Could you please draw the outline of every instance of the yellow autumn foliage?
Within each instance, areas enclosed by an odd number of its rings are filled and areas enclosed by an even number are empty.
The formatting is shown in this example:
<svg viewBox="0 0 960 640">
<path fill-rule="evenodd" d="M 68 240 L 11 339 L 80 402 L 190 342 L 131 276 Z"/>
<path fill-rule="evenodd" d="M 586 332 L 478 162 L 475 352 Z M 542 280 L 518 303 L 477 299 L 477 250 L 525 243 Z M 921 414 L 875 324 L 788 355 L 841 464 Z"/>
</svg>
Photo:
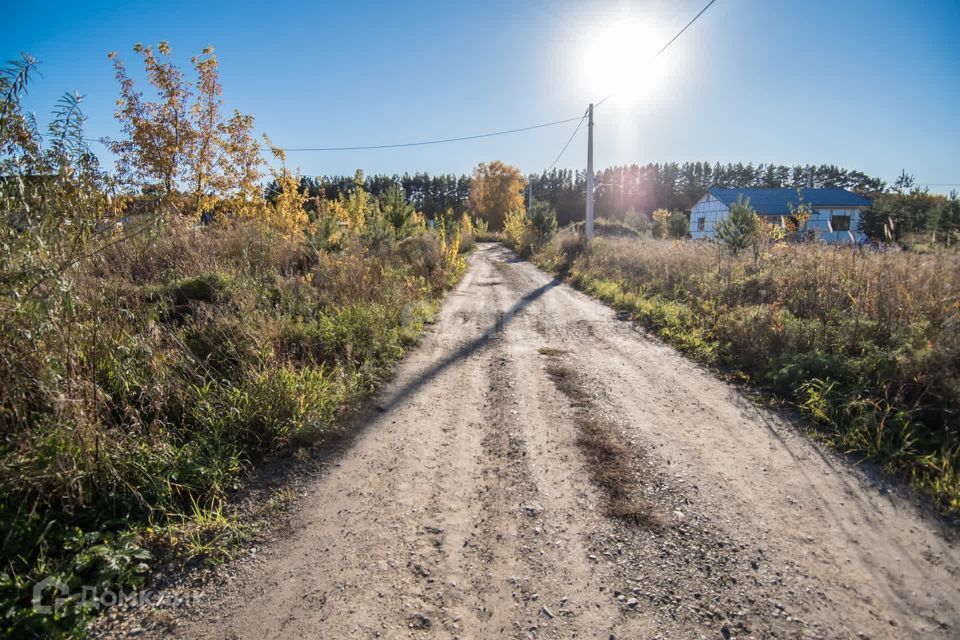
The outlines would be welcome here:
<svg viewBox="0 0 960 640">
<path fill-rule="evenodd" d="M 337 200 L 331 203 L 330 212 L 338 219 L 352 232 L 356 233 L 362 230 L 365 225 L 368 212 L 371 205 L 369 193 L 364 189 L 364 178 L 362 170 L 357 170 L 354 179 L 354 189 L 344 197 L 342 193 Z"/>
<path fill-rule="evenodd" d="M 504 228 L 505 219 L 510 212 L 525 207 L 522 192 L 524 185 L 524 179 L 519 169 L 499 161 L 494 161 L 489 163 L 481 163 L 474 171 L 471 183 L 469 196 L 470 208 L 477 217 L 486 221 L 491 229 L 500 230 Z"/>
<path fill-rule="evenodd" d="M 309 219 L 304 206 L 307 200 L 307 196 L 299 192 L 300 176 L 290 171 L 285 164 L 286 155 L 283 149 L 275 146 L 271 143 L 268 137 L 264 134 L 264 139 L 276 159 L 280 161 L 280 168 L 271 168 L 271 174 L 276 184 L 277 192 L 273 201 L 264 206 L 262 212 L 262 221 L 271 228 L 284 233 L 290 234 L 303 232 L 309 223 Z"/>
</svg>

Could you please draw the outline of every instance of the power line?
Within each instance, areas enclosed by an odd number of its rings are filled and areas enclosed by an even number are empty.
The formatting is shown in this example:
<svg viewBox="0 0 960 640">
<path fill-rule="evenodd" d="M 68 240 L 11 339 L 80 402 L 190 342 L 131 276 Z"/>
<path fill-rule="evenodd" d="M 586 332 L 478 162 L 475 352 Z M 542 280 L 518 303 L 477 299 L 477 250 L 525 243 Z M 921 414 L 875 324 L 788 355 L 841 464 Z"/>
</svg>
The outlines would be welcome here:
<svg viewBox="0 0 960 640">
<path fill-rule="evenodd" d="M 586 111 L 583 116 L 581 116 L 572 134 L 554 160 L 544 171 L 544 173 L 551 170 L 559 161 L 573 140 L 582 125 L 583 122 L 586 117 Z"/>
<path fill-rule="evenodd" d="M 567 123 L 577 120 L 582 120 L 583 116 L 578 116 L 560 120 L 518 128 L 460 137 L 414 142 L 387 144 L 332 147 L 317 147 L 303 148 L 284 147 L 283 150 L 289 152 L 331 152 L 361 150 L 370 150 L 396 148 L 422 146 L 472 140 L 517 133 L 549 127 Z M 105 144 L 102 138 L 85 138 L 83 140 Z"/>
<path fill-rule="evenodd" d="M 665 51 L 687 30 L 717 1 L 715 0 L 710 0 L 701 10 L 654 55 L 650 60 L 655 60 Z M 614 94 L 612 92 L 595 104 L 597 108 Z"/>
<path fill-rule="evenodd" d="M 434 140 L 389 144 L 331 147 L 293 148 L 283 148 L 289 152 L 328 152 L 383 149 L 422 146 L 472 140 L 523 132 L 567 123 L 583 118 L 579 116 L 525 127 L 474 135 Z"/>
<path fill-rule="evenodd" d="M 282 150 L 289 152 L 335 152 L 385 149 L 424 146 L 472 140 L 524 132 L 568 123 L 577 120 L 578 124 L 570 138 L 561 150 L 557 157 L 547 170 L 553 168 L 563 155 L 575 136 L 586 115 L 518 128 L 466 136 L 432 140 L 401 143 L 368 145 L 325 147 L 286 147 Z M 695 16 L 669 41 L 652 57 L 656 59 L 714 4 L 717 0 L 710 0 L 704 8 Z M 610 94 L 594 105 L 599 106 L 614 94 Z M 103 139 L 84 138 L 88 141 L 103 143 Z"/>
<path fill-rule="evenodd" d="M 668 42 L 660 49 L 654 57 L 655 58 L 659 56 L 691 26 L 717 1 L 715 0 L 710 0 L 699 13 L 695 16 Z"/>
</svg>

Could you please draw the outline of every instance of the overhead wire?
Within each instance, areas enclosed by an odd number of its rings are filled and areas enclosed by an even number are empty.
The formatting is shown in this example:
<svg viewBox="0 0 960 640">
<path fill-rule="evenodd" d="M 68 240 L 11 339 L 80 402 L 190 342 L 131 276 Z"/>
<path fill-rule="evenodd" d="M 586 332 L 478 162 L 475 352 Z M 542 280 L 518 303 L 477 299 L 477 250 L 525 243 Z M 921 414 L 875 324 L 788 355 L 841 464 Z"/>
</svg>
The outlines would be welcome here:
<svg viewBox="0 0 960 640">
<path fill-rule="evenodd" d="M 331 152 L 373 150 L 425 146 L 480 139 L 513 134 L 550 127 L 577 121 L 577 125 L 557 155 L 544 172 L 549 171 L 555 167 L 567 150 L 587 117 L 586 111 L 583 115 L 529 126 L 472 135 L 431 140 L 399 143 L 347 146 L 315 147 L 284 147 L 283 150 L 289 152 Z M 665 44 L 657 51 L 652 60 L 656 59 L 661 55 L 693 25 L 717 0 L 709 0 L 705 6 L 690 20 Z M 960 187 L 960 183 L 916 183 L 929 187 Z M 617 92 L 612 92 L 594 104 L 594 108 L 599 107 Z M 93 138 L 83 137 L 85 141 L 104 144 L 107 138 Z"/>
<path fill-rule="evenodd" d="M 398 143 L 344 146 L 314 147 L 283 147 L 285 152 L 335 152 L 371 150 L 416 147 L 474 140 L 519 133 L 554 126 L 571 122 L 578 121 L 577 127 L 554 161 L 547 170 L 553 168 L 563 155 L 582 125 L 583 120 L 587 115 L 578 116 L 529 126 L 472 135 L 430 140 Z M 692 19 L 668 42 L 658 51 L 654 58 L 658 57 L 692 25 L 717 0 L 710 0 L 704 8 Z M 610 94 L 597 103 L 595 107 L 603 103 L 613 94 Z M 103 143 L 103 139 L 88 139 L 89 140 Z"/>
<path fill-rule="evenodd" d="M 285 152 L 328 152 L 384 149 L 423 146 L 462 141 L 466 141 L 518 133 L 564 124 L 582 119 L 585 116 L 577 116 L 559 120 L 523 127 L 466 136 L 422 141 L 399 143 L 368 145 L 325 147 L 282 147 Z M 90 138 L 85 137 L 84 141 L 103 143 L 106 138 Z"/>
<path fill-rule="evenodd" d="M 529 126 L 465 136 L 454 137 L 431 140 L 398 143 L 363 145 L 319 147 L 283 147 L 285 152 L 338 152 L 417 147 L 473 140 L 519 133 L 577 121 L 577 125 L 555 158 L 544 171 L 549 171 L 555 167 L 569 147 L 587 117 L 587 112 L 583 115 Z M 663 53 L 705 13 L 717 0 L 710 1 L 665 44 L 658 50 L 653 59 L 657 58 Z M 614 94 L 610 93 L 595 104 L 595 108 L 601 105 Z"/>
<path fill-rule="evenodd" d="M 659 49 L 652 59 L 656 59 L 665 51 L 687 30 L 717 1 L 715 0 L 711 0 L 681 29 L 665 44 Z M 552 163 L 544 171 L 544 173 L 551 170 L 558 163 L 576 135 L 582 125 L 583 121 L 587 116 L 586 112 L 579 120 L 577 125 L 570 137 Z M 615 93 L 610 93 L 598 102 L 594 104 L 594 108 L 598 107 L 611 97 Z"/>
<path fill-rule="evenodd" d="M 652 57 L 651 60 L 655 60 L 663 53 L 687 30 L 717 1 L 715 0 L 710 0 L 703 8 Z M 598 107 L 615 94 L 615 91 L 606 96 L 594 105 L 595 108 Z"/>
<path fill-rule="evenodd" d="M 316 151 L 327 152 L 384 149 L 422 146 L 472 140 L 517 133 L 554 126 L 571 122 L 583 118 L 579 116 L 530 126 L 466 136 L 432 140 L 401 143 L 351 146 L 327 147 L 305 147 L 297 148 L 293 147 L 283 148 L 289 152 Z"/>
<path fill-rule="evenodd" d="M 554 168 L 564 154 L 575 137 L 587 116 L 587 112 L 585 112 L 580 118 L 573 132 L 551 164 L 544 170 L 544 173 Z"/>
</svg>

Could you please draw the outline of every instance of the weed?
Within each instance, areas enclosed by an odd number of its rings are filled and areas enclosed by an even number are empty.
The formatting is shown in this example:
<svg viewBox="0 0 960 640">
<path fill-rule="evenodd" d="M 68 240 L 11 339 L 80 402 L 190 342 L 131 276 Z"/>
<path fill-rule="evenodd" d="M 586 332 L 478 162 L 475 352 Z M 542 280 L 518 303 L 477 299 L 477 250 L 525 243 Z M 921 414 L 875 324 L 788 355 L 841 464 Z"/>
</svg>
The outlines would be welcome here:
<svg viewBox="0 0 960 640">
<path fill-rule="evenodd" d="M 553 347 L 546 346 L 538 348 L 538 352 L 542 355 L 550 357 L 562 355 L 567 352 L 565 350 Z"/>
<path fill-rule="evenodd" d="M 259 147 L 251 137 L 252 117 L 240 115 L 219 123 L 215 110 L 203 117 L 207 133 L 229 136 L 204 148 L 221 155 L 216 162 L 183 151 L 199 123 L 191 117 L 152 121 L 152 106 L 118 110 L 128 139 L 112 143 L 125 170 L 109 175 L 86 145 L 79 95 L 63 97 L 44 136 L 20 102 L 37 61 L 25 54 L 0 72 L 0 434 L 0 637 L 47 637 L 79 632 L 90 609 L 72 600 L 59 615 L 41 616 L 31 608 L 32 585 L 52 576 L 72 588 L 90 584 L 120 590 L 141 584 L 152 550 L 181 552 L 193 559 L 221 558 L 244 534 L 225 512 L 224 499 L 257 460 L 321 443 L 377 384 L 430 317 L 440 294 L 457 281 L 466 265 L 461 253 L 474 224 L 468 219 L 428 231 L 424 220 L 396 189 L 389 214 L 365 192 L 361 172 L 349 194 L 314 209 L 310 223 L 298 180 L 286 166 L 282 149 L 271 149 L 279 161 L 267 201 L 259 184 Z M 168 73 L 150 76 L 153 88 L 186 97 L 192 90 L 177 69 L 164 63 Z M 160 148 L 134 131 L 170 125 L 177 144 Z M 142 103 L 120 60 L 114 58 L 125 104 Z M 216 63 L 212 56 L 203 61 L 210 105 L 216 104 Z M 222 179 L 198 178 L 189 161 L 216 167 Z M 137 46 L 150 67 L 154 49 Z M 200 182 L 184 194 L 187 174 Z"/>
<path fill-rule="evenodd" d="M 577 430 L 577 444 L 584 456 L 591 479 L 605 495 L 607 514 L 652 529 L 659 529 L 663 524 L 653 504 L 641 496 L 642 488 L 635 469 L 634 456 L 616 436 L 616 426 L 601 418 L 591 405 L 592 401 L 577 373 L 571 368 L 557 360 L 554 354 L 546 354 L 552 358 L 545 369 L 559 391 L 565 395 L 576 409 L 575 422 Z"/>
</svg>

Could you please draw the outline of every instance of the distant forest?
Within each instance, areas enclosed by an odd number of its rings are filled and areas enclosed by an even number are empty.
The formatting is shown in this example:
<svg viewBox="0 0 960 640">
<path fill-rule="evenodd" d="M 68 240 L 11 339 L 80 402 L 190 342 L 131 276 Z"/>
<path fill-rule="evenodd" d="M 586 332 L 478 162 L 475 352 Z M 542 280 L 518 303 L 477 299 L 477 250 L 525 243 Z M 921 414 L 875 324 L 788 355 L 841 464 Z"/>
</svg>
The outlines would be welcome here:
<svg viewBox="0 0 960 640">
<path fill-rule="evenodd" d="M 874 195 L 886 189 L 885 181 L 857 171 L 844 169 L 833 165 L 805 166 L 730 163 L 686 162 L 608 167 L 596 173 L 596 209 L 598 216 L 622 220 L 631 209 L 648 214 L 658 208 L 686 211 L 712 186 L 736 188 L 759 187 L 804 187 L 810 181 L 814 187 L 841 187 L 865 195 Z M 365 189 L 377 197 L 394 184 L 400 184 L 410 202 L 430 219 L 451 208 L 457 214 L 467 209 L 471 177 L 467 175 L 415 173 L 400 176 L 378 174 L 365 177 Z M 583 218 L 585 202 L 585 171 L 553 170 L 527 176 L 533 187 L 533 199 L 548 202 L 555 207 L 560 226 Z M 301 179 L 300 191 L 311 198 L 335 199 L 353 189 L 355 177 L 351 176 L 305 177 Z"/>
</svg>

